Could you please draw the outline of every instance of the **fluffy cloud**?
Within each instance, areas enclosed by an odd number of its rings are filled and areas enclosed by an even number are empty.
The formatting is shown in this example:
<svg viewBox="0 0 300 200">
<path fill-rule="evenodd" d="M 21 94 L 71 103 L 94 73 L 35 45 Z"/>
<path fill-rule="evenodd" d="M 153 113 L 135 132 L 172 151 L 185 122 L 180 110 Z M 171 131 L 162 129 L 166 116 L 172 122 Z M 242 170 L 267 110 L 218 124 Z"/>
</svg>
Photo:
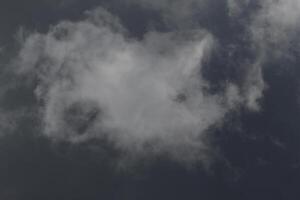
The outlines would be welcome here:
<svg viewBox="0 0 300 200">
<path fill-rule="evenodd" d="M 266 86 L 263 83 L 262 73 L 263 69 L 262 66 L 271 59 L 276 59 L 286 57 L 291 57 L 290 49 L 299 49 L 299 42 L 295 42 L 300 30 L 299 26 L 300 16 L 300 0 L 266 0 L 258 3 L 260 7 L 255 13 L 252 17 L 252 21 L 249 27 L 252 38 L 254 48 L 257 52 L 257 61 L 253 69 L 257 68 L 257 72 L 255 76 L 251 76 L 258 78 L 256 90 L 258 95 L 263 94 L 258 91 L 263 91 Z"/>
<path fill-rule="evenodd" d="M 279 59 L 285 57 L 291 58 L 291 49 L 299 49 L 299 42 L 295 42 L 300 30 L 299 26 L 300 16 L 300 0 L 265 0 L 251 3 L 249 0 L 228 0 L 227 2 L 229 10 L 229 14 L 234 22 L 246 12 L 246 10 L 251 10 L 249 19 L 244 19 L 245 26 L 249 34 L 253 51 L 255 54 L 255 61 L 248 67 L 249 71 L 246 79 L 245 80 L 245 88 L 246 104 L 253 109 L 259 109 L 259 105 L 257 101 L 263 97 L 263 93 L 267 86 L 264 81 L 263 76 L 264 67 L 267 62 L 273 59 Z M 254 3 L 257 6 L 253 6 Z"/>
<path fill-rule="evenodd" d="M 225 114 L 239 103 L 241 99 L 238 88 L 230 84 L 224 94 L 208 94 L 209 85 L 201 74 L 202 61 L 209 59 L 210 50 L 214 47 L 214 39 L 212 35 L 201 29 L 165 33 L 153 32 L 146 33 L 141 41 L 131 38 L 115 17 L 102 9 L 98 9 L 90 13 L 86 20 L 75 22 L 64 21 L 55 26 L 46 34 L 33 33 L 24 39 L 17 63 L 20 67 L 19 72 L 36 78 L 38 83 L 35 92 L 42 104 L 41 108 L 43 113 L 44 133 L 53 139 L 66 140 L 74 142 L 80 142 L 95 138 L 105 138 L 114 144 L 116 148 L 128 151 L 138 151 L 164 152 L 173 155 L 188 158 L 199 159 L 203 153 L 203 149 L 207 148 L 204 143 L 205 133 L 210 127 L 221 122 Z"/>
<path fill-rule="evenodd" d="M 281 55 L 286 53 L 288 48 L 298 44 L 292 44 L 292 41 L 294 41 L 298 34 L 300 30 L 299 26 L 300 14 L 300 0 L 276 0 L 265 0 L 260 3 L 261 7 L 253 18 L 253 22 L 251 28 L 255 43 L 260 50 L 265 54 L 269 51 L 276 54 Z"/>
</svg>

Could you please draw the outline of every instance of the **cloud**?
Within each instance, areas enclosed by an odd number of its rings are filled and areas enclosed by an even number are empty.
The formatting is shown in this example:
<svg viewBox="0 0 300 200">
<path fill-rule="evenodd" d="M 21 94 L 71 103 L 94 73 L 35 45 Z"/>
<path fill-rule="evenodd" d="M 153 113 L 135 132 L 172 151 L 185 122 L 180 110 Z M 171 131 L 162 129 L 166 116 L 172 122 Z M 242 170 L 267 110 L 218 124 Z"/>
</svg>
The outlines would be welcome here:
<svg viewBox="0 0 300 200">
<path fill-rule="evenodd" d="M 251 26 L 251 29 L 256 45 L 264 55 L 268 52 L 274 53 L 278 55 L 288 54 L 288 48 L 292 46 L 297 46 L 293 42 L 299 33 L 300 29 L 298 23 L 300 19 L 300 0 L 285 0 L 287 1 L 279 0 L 266 0 L 260 3 L 261 7 L 253 18 L 253 22 Z"/>
<path fill-rule="evenodd" d="M 250 34 L 252 38 L 252 43 L 253 47 L 256 51 L 257 56 L 256 61 L 252 67 L 253 73 L 249 73 L 250 78 L 254 89 L 249 92 L 250 98 L 249 97 L 250 102 L 254 102 L 250 99 L 261 99 L 263 92 L 267 87 L 263 79 L 263 72 L 267 62 L 274 59 L 291 58 L 292 55 L 290 51 L 292 49 L 299 49 L 299 43 L 295 42 L 300 30 L 299 26 L 300 14 L 300 0 L 266 0 L 258 3 L 260 8 L 252 14 L 251 21 L 249 28 Z"/>
<path fill-rule="evenodd" d="M 117 19 L 102 8 L 89 12 L 87 19 L 76 22 L 64 21 L 55 26 L 46 34 L 34 33 L 25 38 L 17 61 L 18 73 L 27 75 L 37 79 L 38 84 L 35 90 L 35 94 L 40 101 L 43 115 L 44 133 L 55 140 L 65 140 L 75 142 L 80 142 L 103 137 L 113 143 L 116 148 L 130 152 L 139 152 L 166 153 L 179 159 L 198 159 L 202 158 L 207 147 L 205 144 L 206 130 L 222 122 L 223 117 L 242 100 L 237 86 L 229 84 L 225 93 L 212 95 L 208 92 L 209 84 L 201 75 L 202 62 L 210 58 L 210 51 L 214 47 L 215 39 L 210 33 L 201 29 L 163 33 L 153 31 L 145 34 L 141 41 L 130 37 L 125 28 L 119 23 Z"/>
<path fill-rule="evenodd" d="M 262 3 L 263 9 L 260 17 L 267 19 L 270 22 L 274 25 L 283 26 L 287 28 L 288 27 L 297 27 L 300 16 L 300 13 L 298 12 L 300 8 L 300 1 L 298 0 L 284 0 L 286 1 L 280 0 L 276 0 L 278 1 L 272 0 L 267 0 Z"/>
<path fill-rule="evenodd" d="M 299 46 L 299 42 L 295 42 L 300 30 L 298 23 L 300 19 L 300 0 L 267 0 L 255 2 L 251 2 L 247 0 L 227 0 L 229 16 L 230 14 L 232 20 L 236 22 L 241 18 L 244 19 L 239 23 L 244 23 L 245 26 L 250 37 L 250 44 L 255 56 L 254 62 L 253 62 L 247 66 L 249 70 L 244 81 L 244 96 L 246 100 L 246 104 L 253 110 L 258 110 L 260 106 L 258 102 L 263 96 L 264 91 L 267 87 L 263 77 L 263 72 L 268 62 L 275 59 L 290 58 L 292 57 L 291 48 L 298 52 Z M 251 10 L 249 18 L 241 17 L 250 10 Z"/>
<path fill-rule="evenodd" d="M 157 11 L 160 13 L 164 20 L 166 26 L 179 27 L 181 28 L 186 27 L 193 27 L 197 26 L 197 20 L 194 18 L 201 13 L 205 13 L 209 7 L 209 0 L 184 0 L 186 1 L 178 0 L 151 0 L 153 1 L 145 0 L 125 0 L 124 3 L 126 4 L 133 5 L 135 4 L 140 6 L 145 9 Z"/>
<path fill-rule="evenodd" d="M 235 17 L 241 14 L 242 14 L 243 11 L 245 7 L 249 5 L 250 1 L 251 0 L 227 0 L 227 5 L 229 13 L 230 16 Z"/>
<path fill-rule="evenodd" d="M 1 110 L 0 119 L 0 137 L 1 137 L 8 134 L 9 133 L 10 133 L 15 130 L 16 125 L 14 120 L 12 119 L 14 119 L 11 114 L 9 115 L 5 112 Z"/>
</svg>

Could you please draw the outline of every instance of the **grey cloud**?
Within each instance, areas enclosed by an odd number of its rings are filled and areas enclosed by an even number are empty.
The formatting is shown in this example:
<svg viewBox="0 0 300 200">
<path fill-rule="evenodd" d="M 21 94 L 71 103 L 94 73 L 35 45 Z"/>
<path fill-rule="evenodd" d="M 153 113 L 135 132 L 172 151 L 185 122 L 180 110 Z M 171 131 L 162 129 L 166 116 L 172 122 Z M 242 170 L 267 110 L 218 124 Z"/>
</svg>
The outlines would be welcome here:
<svg viewBox="0 0 300 200">
<path fill-rule="evenodd" d="M 145 0 L 126 0 L 123 2 L 130 4 L 135 4 L 139 5 L 144 8 L 158 11 L 161 14 L 165 21 L 167 26 L 173 26 L 182 28 L 185 27 L 196 27 L 198 26 L 194 19 L 197 14 L 205 12 L 209 9 L 208 5 L 209 1 L 207 0 L 151 0 L 153 1 Z"/>
<path fill-rule="evenodd" d="M 258 100 L 263 97 L 263 93 L 267 86 L 263 78 L 263 74 L 265 63 L 271 59 L 286 57 L 290 57 L 291 55 L 289 51 L 292 48 L 297 49 L 300 45 L 294 42 L 300 29 L 298 25 L 300 18 L 300 0 L 265 0 L 256 2 L 259 7 L 252 11 L 249 21 L 243 21 L 248 30 L 251 40 L 251 44 L 256 56 L 255 61 L 251 64 L 248 65 L 249 70 L 245 83 L 244 90 L 248 107 L 255 110 L 259 109 Z M 229 10 L 229 14 L 232 18 L 232 20 L 237 20 L 237 18 L 249 9 L 250 1 L 246 0 L 228 0 L 227 2 Z"/>
<path fill-rule="evenodd" d="M 74 142 L 80 142 L 95 138 L 105 138 L 114 144 L 116 148 L 135 153 L 149 151 L 153 153 L 167 153 L 179 159 L 203 159 L 207 147 L 205 143 L 206 131 L 212 126 L 222 123 L 223 116 L 243 101 L 238 87 L 230 83 L 224 94 L 209 94 L 206 90 L 209 86 L 208 82 L 201 75 L 202 62 L 210 57 L 210 52 L 214 45 L 214 37 L 205 30 L 197 29 L 186 31 L 177 31 L 165 33 L 153 32 L 148 32 L 141 41 L 127 37 L 126 29 L 119 24 L 118 19 L 102 9 L 97 9 L 89 13 L 86 20 L 75 22 L 64 21 L 53 27 L 47 34 L 33 33 L 24 39 L 22 48 L 17 61 L 18 73 L 36 77 L 39 83 L 35 90 L 35 94 L 42 103 L 41 110 L 43 114 L 44 134 L 56 140 L 66 140 Z"/>
<path fill-rule="evenodd" d="M 227 0 L 227 4 L 229 13 L 230 16 L 235 17 L 241 14 L 242 14 L 244 8 L 248 5 L 249 5 L 250 1 L 251 0 Z"/>
<path fill-rule="evenodd" d="M 284 54 L 291 45 L 298 45 L 296 44 L 291 44 L 291 41 L 293 41 L 299 32 L 300 9 L 300 0 L 287 0 L 285 1 L 281 0 L 277 1 L 271 0 L 265 0 L 260 3 L 261 8 L 258 12 L 253 18 L 253 22 L 251 26 L 251 30 L 253 35 L 254 41 L 256 45 L 260 50 L 262 54 L 266 54 L 267 52 L 271 52 L 276 54 L 280 56 Z M 276 44 L 277 48 L 273 48 Z"/>
<path fill-rule="evenodd" d="M 253 42 L 253 47 L 257 52 L 257 60 L 253 68 L 255 74 L 250 75 L 250 77 L 255 78 L 256 86 L 257 86 L 254 92 L 254 94 L 261 96 L 263 91 L 267 86 L 264 84 L 262 71 L 263 71 L 262 66 L 270 59 L 291 56 L 289 49 L 294 48 L 299 48 L 299 44 L 293 42 L 296 36 L 300 29 L 298 24 L 300 19 L 300 0 L 281 0 L 277 1 L 273 0 L 266 0 L 259 2 L 261 7 L 253 17 L 252 15 L 252 23 L 249 27 Z"/>
<path fill-rule="evenodd" d="M 15 114 L 4 112 L 6 111 L 1 110 L 0 119 L 0 136 L 3 136 L 14 131 L 16 126 L 15 120 L 15 116 L 21 116 L 19 112 L 18 114 L 14 113 Z"/>
</svg>

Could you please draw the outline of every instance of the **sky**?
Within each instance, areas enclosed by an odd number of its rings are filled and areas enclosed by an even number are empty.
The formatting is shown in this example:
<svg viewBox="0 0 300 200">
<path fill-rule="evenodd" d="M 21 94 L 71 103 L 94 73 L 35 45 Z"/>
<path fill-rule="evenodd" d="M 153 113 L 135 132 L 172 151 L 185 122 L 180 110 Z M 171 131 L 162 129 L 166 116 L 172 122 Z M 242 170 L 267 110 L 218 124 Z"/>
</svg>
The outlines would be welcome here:
<svg viewBox="0 0 300 200">
<path fill-rule="evenodd" d="M 294 0 L 114 0 L 28 0 L 23 2 L 15 0 L 1 0 L 0 6 L 0 200 L 100 200 L 145 200 L 149 199 L 176 200 L 220 200 L 298 200 L 300 196 L 300 97 L 299 67 L 300 0 Z"/>
</svg>

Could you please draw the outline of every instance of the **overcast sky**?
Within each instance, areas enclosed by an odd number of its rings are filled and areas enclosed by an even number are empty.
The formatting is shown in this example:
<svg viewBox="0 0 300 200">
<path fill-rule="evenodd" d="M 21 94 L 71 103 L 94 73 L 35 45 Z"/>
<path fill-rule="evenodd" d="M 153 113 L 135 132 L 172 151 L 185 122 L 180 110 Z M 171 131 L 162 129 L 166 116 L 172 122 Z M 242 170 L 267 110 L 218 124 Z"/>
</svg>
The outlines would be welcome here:
<svg viewBox="0 0 300 200">
<path fill-rule="evenodd" d="M 29 0 L 25 1 L 1 0 L 0 6 L 0 199 L 7 200 L 145 200 L 149 199 L 176 200 L 220 200 L 298 200 L 300 196 L 300 78 L 300 46 L 300 0 L 292 0 L 122 0 Z"/>
</svg>

